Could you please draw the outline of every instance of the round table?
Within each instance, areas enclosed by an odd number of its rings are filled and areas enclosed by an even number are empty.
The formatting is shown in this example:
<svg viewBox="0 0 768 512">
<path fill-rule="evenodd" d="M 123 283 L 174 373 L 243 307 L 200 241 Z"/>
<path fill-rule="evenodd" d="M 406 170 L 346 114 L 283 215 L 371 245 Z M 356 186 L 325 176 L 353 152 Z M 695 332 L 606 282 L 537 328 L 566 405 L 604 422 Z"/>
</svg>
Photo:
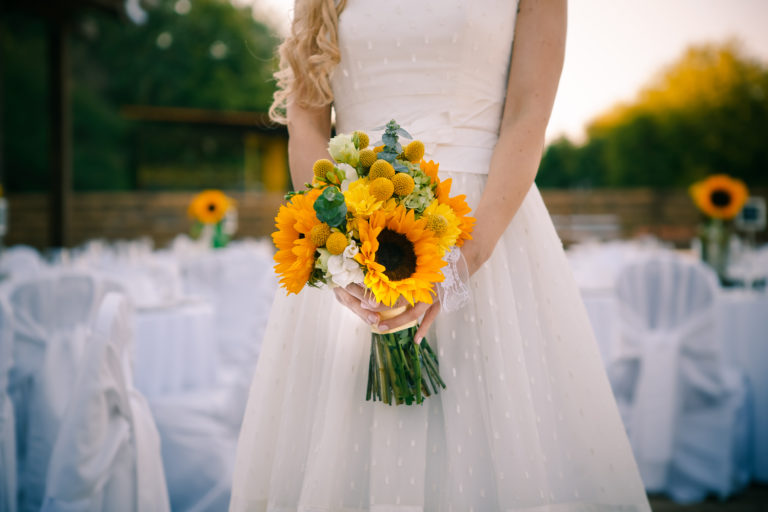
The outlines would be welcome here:
<svg viewBox="0 0 768 512">
<path fill-rule="evenodd" d="M 752 292 L 745 290 L 727 290 L 722 293 L 718 313 L 719 338 L 723 341 L 724 353 L 728 361 L 743 371 L 750 381 L 754 398 L 754 475 L 756 480 L 768 483 L 768 292 Z"/>
<path fill-rule="evenodd" d="M 210 388 L 215 384 L 217 379 L 218 347 L 215 334 L 214 308 L 211 302 L 202 300 L 191 300 L 162 307 L 140 308 L 136 310 L 135 321 L 134 384 L 148 398 Z"/>
</svg>

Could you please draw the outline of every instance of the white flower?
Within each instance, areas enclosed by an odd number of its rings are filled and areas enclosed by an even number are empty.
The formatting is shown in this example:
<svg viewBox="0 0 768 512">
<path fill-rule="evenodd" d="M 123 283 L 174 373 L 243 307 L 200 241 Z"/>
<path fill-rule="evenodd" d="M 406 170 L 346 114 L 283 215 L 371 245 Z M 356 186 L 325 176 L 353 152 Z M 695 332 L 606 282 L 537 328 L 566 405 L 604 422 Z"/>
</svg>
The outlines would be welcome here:
<svg viewBox="0 0 768 512">
<path fill-rule="evenodd" d="M 344 173 L 345 177 L 341 184 L 341 188 L 342 192 L 346 192 L 348 189 L 351 182 L 356 180 L 359 178 L 356 169 L 352 166 L 345 163 L 339 163 L 335 166 Z"/>
<path fill-rule="evenodd" d="M 323 248 L 317 248 L 317 250 L 320 254 L 315 263 L 315 268 L 322 270 L 326 275 L 328 272 L 328 260 L 331 256 L 331 253 L 327 249 Z"/>
<path fill-rule="evenodd" d="M 362 283 L 364 280 L 364 274 L 360 264 L 352 258 L 358 251 L 356 244 L 352 242 L 341 255 L 331 255 L 327 261 L 327 271 L 331 277 L 331 281 L 338 286 L 345 287 L 351 283 Z"/>
<path fill-rule="evenodd" d="M 350 243 L 344 251 L 343 254 L 344 257 L 350 259 L 354 258 L 354 256 L 358 254 L 359 250 L 358 246 L 357 245 L 354 241 L 351 241 Z"/>
<path fill-rule="evenodd" d="M 359 162 L 359 152 L 355 146 L 351 136 L 347 134 L 340 134 L 330 139 L 328 150 L 332 157 L 339 163 L 345 163 L 355 167 Z"/>
</svg>

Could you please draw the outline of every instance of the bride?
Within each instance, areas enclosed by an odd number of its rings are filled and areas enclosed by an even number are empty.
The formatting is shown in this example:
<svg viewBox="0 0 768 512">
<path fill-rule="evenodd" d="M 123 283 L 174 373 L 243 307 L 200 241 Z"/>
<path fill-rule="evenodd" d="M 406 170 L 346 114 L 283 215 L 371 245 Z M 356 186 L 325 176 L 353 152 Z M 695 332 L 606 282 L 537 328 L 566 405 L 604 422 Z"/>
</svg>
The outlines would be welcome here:
<svg viewBox="0 0 768 512">
<path fill-rule="evenodd" d="M 441 179 L 453 179 L 453 193 L 465 194 L 477 220 L 472 239 L 461 248 L 469 269 L 470 302 L 457 312 L 441 313 L 439 305 L 419 304 L 382 326 L 381 309 L 366 302 L 359 288 L 328 290 L 305 289 L 297 296 L 278 295 L 273 305 L 239 440 L 231 505 L 233 511 L 616 511 L 650 511 L 649 505 L 603 369 L 591 328 L 559 239 L 534 181 L 563 62 L 567 0 L 394 0 L 387 2 L 364 0 L 297 0 L 292 32 L 280 48 L 280 67 L 272 117 L 288 124 L 291 174 L 296 187 L 310 180 L 313 161 L 326 157 L 333 107 L 337 132 L 368 131 L 393 119 L 426 145 L 428 158 L 439 162 Z M 372 324 L 389 329 L 424 315 L 418 337 L 426 336 L 438 355 L 446 389 L 415 406 L 391 406 L 364 400 Z"/>
</svg>

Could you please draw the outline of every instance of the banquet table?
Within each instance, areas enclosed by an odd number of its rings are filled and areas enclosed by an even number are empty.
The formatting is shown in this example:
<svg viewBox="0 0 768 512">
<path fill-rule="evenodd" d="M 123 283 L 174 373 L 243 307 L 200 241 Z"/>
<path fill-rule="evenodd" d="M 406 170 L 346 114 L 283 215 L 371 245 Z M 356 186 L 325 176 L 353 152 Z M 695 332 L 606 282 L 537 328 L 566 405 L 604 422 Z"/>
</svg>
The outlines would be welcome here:
<svg viewBox="0 0 768 512">
<path fill-rule="evenodd" d="M 135 318 L 134 380 L 137 388 L 149 398 L 206 389 L 215 385 L 217 377 L 218 347 L 215 330 L 215 311 L 211 301 L 196 299 L 160 306 L 137 308 Z"/>
<path fill-rule="evenodd" d="M 753 451 L 754 457 L 754 479 L 761 482 L 768 482 L 768 293 L 743 290 L 723 289 L 717 304 L 717 322 L 718 336 L 722 343 L 725 360 L 743 372 L 749 380 L 754 399 L 754 410 L 752 431 L 754 435 Z M 618 327 L 618 306 L 612 288 L 582 287 L 582 297 L 592 324 L 598 346 L 606 364 L 611 360 L 612 350 L 615 345 Z"/>
</svg>

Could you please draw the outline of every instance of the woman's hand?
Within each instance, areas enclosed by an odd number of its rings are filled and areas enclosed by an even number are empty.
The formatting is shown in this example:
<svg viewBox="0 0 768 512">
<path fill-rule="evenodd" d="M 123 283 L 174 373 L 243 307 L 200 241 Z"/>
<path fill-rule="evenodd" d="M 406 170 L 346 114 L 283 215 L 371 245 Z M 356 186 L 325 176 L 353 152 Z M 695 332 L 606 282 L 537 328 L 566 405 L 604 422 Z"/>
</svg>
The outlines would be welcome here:
<svg viewBox="0 0 768 512">
<path fill-rule="evenodd" d="M 386 323 L 379 324 L 377 328 L 382 331 L 393 329 L 419 319 L 423 315 L 421 322 L 414 337 L 414 343 L 419 344 L 426 334 L 440 311 L 440 304 L 439 300 L 436 296 L 432 304 L 421 302 L 416 303 L 413 307 L 409 306 L 406 311 L 399 315 L 382 321 Z"/>
<path fill-rule="evenodd" d="M 440 310 L 439 300 L 435 298 L 434 304 L 418 303 L 411 307 L 402 296 L 398 300 L 391 308 L 378 302 L 368 289 L 358 284 L 353 283 L 344 288 L 338 287 L 333 289 L 338 301 L 344 305 L 366 322 L 381 331 L 386 331 L 419 319 L 424 314 L 423 319 L 415 337 L 415 342 L 419 343 L 430 327 Z M 408 304 L 408 308 L 401 314 L 385 320 L 381 320 L 380 312 L 398 308 Z"/>
</svg>

